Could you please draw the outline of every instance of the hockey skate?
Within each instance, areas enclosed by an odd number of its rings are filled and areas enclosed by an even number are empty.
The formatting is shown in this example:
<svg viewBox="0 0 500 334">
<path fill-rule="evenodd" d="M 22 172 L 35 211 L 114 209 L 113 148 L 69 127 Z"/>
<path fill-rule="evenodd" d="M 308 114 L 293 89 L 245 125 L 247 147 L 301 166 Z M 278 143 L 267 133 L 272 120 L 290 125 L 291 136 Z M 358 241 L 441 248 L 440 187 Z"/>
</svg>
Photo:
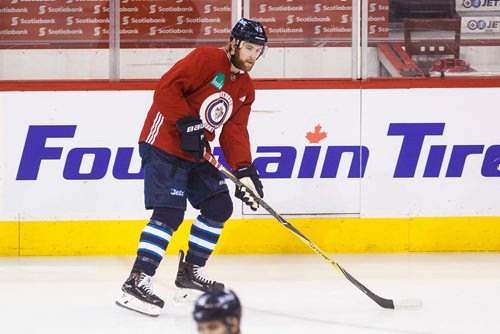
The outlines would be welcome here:
<svg viewBox="0 0 500 334">
<path fill-rule="evenodd" d="M 142 272 L 135 272 L 133 271 L 122 286 L 123 295 L 116 300 L 116 304 L 122 307 L 147 315 L 155 317 L 159 316 L 160 312 L 164 305 L 164 301 L 153 293 L 152 288 L 152 283 L 151 281 L 152 277 Z"/>
<path fill-rule="evenodd" d="M 179 265 L 175 284 L 178 289 L 174 297 L 174 301 L 181 303 L 186 302 L 194 302 L 202 293 L 212 289 L 224 289 L 224 284 L 208 279 L 204 272 L 204 267 L 197 266 L 184 261 L 184 253 L 181 249 L 179 252 Z"/>
</svg>

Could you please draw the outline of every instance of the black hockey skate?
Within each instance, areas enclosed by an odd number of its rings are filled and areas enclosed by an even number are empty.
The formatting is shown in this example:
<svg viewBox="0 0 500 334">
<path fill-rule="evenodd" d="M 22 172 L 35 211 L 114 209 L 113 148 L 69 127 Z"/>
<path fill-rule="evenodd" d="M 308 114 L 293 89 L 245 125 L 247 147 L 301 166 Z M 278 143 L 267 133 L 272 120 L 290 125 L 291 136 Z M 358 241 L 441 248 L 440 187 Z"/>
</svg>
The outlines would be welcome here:
<svg viewBox="0 0 500 334">
<path fill-rule="evenodd" d="M 164 305 L 164 301 L 153 293 L 152 288 L 151 276 L 148 275 L 143 272 L 135 272 L 133 271 L 122 286 L 123 295 L 116 301 L 117 305 L 133 310 L 137 312 L 151 316 L 158 316 Z"/>
<path fill-rule="evenodd" d="M 224 289 L 224 284 L 208 279 L 204 272 L 204 267 L 194 265 L 184 261 L 184 253 L 181 249 L 179 252 L 179 265 L 177 274 L 175 284 L 179 289 L 174 298 L 175 301 L 180 302 L 193 301 L 201 294 L 211 289 Z"/>
</svg>

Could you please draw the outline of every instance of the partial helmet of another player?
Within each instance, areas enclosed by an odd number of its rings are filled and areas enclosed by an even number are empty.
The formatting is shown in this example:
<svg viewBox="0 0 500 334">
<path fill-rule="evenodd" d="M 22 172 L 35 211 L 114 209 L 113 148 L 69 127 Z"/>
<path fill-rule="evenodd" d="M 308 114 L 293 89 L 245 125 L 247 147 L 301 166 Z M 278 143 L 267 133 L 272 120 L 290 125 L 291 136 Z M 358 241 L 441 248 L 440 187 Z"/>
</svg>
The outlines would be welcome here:
<svg viewBox="0 0 500 334">
<path fill-rule="evenodd" d="M 196 322 L 204 322 L 218 320 L 226 321 L 230 317 L 235 317 L 239 319 L 241 318 L 241 304 L 238 297 L 232 290 L 224 289 L 213 289 L 201 295 L 196 301 L 193 313 L 193 317 Z"/>
<path fill-rule="evenodd" d="M 267 42 L 267 36 L 264 28 L 260 22 L 255 21 L 243 18 L 236 23 L 231 32 L 231 38 L 235 38 L 237 42 L 236 44 L 239 48 L 240 43 L 244 41 L 263 46 L 265 46 Z"/>
</svg>

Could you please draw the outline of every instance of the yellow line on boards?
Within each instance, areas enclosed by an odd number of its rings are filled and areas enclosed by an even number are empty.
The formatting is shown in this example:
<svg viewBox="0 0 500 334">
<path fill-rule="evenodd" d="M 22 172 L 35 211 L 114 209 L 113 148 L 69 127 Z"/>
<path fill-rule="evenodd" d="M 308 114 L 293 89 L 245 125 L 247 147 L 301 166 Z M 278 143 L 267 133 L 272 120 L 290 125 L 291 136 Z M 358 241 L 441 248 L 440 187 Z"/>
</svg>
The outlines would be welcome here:
<svg viewBox="0 0 500 334">
<path fill-rule="evenodd" d="M 500 251 L 500 217 L 420 217 L 416 218 L 309 218 L 288 219 L 292 224 L 326 253 L 406 252 L 473 251 Z M 134 221 L 42 221 L 0 222 L 0 255 L 6 256 L 15 255 L 43 256 L 48 255 L 135 255 L 140 234 L 147 221 Z M 309 253 L 313 251 L 290 231 L 273 218 L 262 219 L 236 219 L 228 221 L 215 251 L 219 254 L 268 254 Z M 185 221 L 172 238 L 167 254 L 175 254 L 180 247 L 186 250 L 191 221 Z"/>
</svg>

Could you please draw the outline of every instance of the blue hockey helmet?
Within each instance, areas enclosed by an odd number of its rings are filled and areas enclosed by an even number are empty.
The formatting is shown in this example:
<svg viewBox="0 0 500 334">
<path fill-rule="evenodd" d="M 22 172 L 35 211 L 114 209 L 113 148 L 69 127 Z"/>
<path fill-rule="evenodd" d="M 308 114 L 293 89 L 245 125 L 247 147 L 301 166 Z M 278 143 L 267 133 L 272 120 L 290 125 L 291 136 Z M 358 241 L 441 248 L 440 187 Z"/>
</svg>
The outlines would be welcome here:
<svg viewBox="0 0 500 334">
<path fill-rule="evenodd" d="M 236 23 L 231 32 L 231 38 L 237 39 L 238 43 L 244 41 L 263 46 L 265 46 L 267 42 L 267 36 L 265 32 L 264 28 L 260 22 L 255 21 L 243 18 Z"/>
<path fill-rule="evenodd" d="M 193 317 L 196 322 L 203 322 L 216 320 L 220 320 L 227 323 L 227 318 L 232 317 L 241 318 L 241 305 L 239 299 L 233 291 L 221 289 L 213 289 L 206 292 L 199 297 L 195 303 L 193 314 Z"/>
</svg>

